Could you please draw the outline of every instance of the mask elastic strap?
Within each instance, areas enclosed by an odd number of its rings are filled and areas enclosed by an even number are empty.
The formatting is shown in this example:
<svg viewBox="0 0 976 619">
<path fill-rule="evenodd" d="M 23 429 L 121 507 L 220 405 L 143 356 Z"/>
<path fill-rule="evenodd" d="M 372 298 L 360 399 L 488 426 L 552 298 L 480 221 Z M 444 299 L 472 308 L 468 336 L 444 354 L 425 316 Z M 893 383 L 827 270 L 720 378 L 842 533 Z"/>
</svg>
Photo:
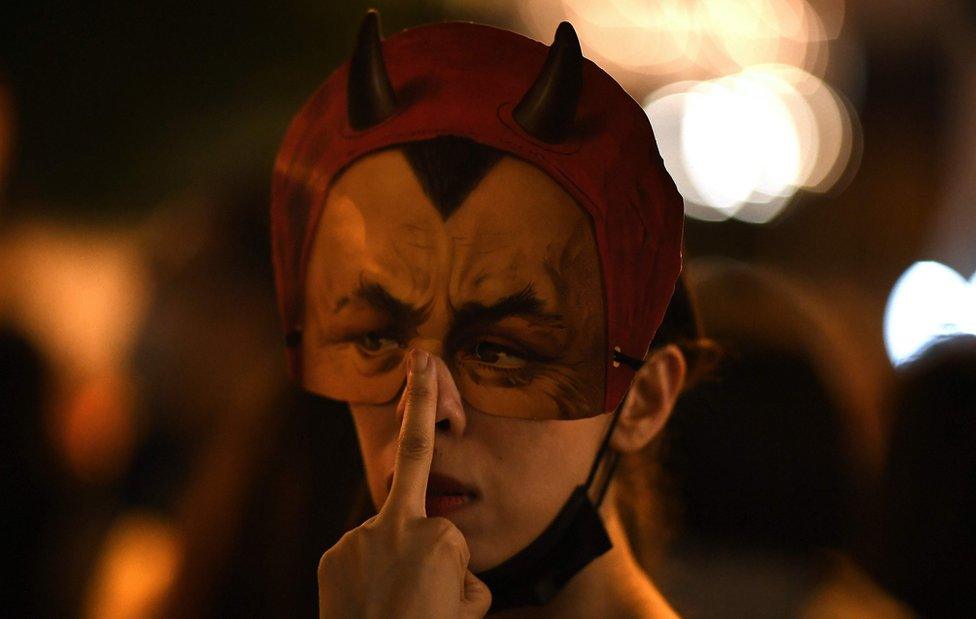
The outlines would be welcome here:
<svg viewBox="0 0 976 619">
<path fill-rule="evenodd" d="M 585 484 L 587 491 L 591 488 L 604 455 L 608 452 L 609 443 L 627 396 L 626 392 L 616 407 L 606 433 L 592 465 Z M 601 505 L 608 489 L 614 472 L 620 457 L 619 452 L 610 449 L 607 458 L 607 471 L 600 485 L 594 505 L 597 509 Z M 636 372 L 643 365 L 643 361 L 629 356 L 622 352 L 616 347 L 611 358 L 616 365 L 622 363 L 628 366 Z"/>
<path fill-rule="evenodd" d="M 608 467 L 599 487 L 594 504 L 595 507 L 599 508 L 608 489 L 613 474 L 619 459 L 619 453 L 612 450 L 608 450 L 609 442 L 619 417 L 623 404 L 623 399 L 615 409 L 611 421 L 592 465 L 585 484 L 587 491 L 589 491 L 595 479 L 601 463 L 605 454 L 607 454 Z"/>
</svg>

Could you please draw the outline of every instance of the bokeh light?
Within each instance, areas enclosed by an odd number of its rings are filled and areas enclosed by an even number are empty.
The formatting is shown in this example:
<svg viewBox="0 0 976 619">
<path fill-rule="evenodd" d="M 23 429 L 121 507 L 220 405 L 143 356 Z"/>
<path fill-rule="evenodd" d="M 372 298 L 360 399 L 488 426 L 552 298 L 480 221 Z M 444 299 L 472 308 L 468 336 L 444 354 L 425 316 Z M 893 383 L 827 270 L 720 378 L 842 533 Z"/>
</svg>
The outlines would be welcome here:
<svg viewBox="0 0 976 619">
<path fill-rule="evenodd" d="M 15 231 L 0 253 L 0 261 L 6 270 L 1 289 L 7 312 L 36 339 L 58 364 L 76 373 L 91 376 L 117 369 L 122 363 L 145 311 L 148 300 L 148 281 L 137 242 L 123 231 L 97 231 L 45 222 L 39 222 Z"/>
<path fill-rule="evenodd" d="M 6 316 L 35 342 L 54 368 L 54 393 L 46 431 L 61 462 L 77 479 L 105 484 L 123 473 L 135 448 L 134 393 L 127 365 L 135 337 L 147 308 L 150 290 L 149 278 L 136 236 L 130 229 L 100 230 L 73 227 L 53 221 L 37 221 L 11 229 L 0 241 L 0 303 Z"/>
<path fill-rule="evenodd" d="M 161 600 L 173 585 L 182 557 L 181 539 L 177 530 L 167 521 L 148 513 L 137 512 L 125 516 L 113 527 L 94 571 L 90 596 L 86 603 L 85 616 L 103 619 L 122 619 L 157 616 Z"/>
<path fill-rule="evenodd" d="M 761 65 L 715 80 L 678 82 L 652 93 L 644 103 L 666 164 L 685 200 L 688 215 L 703 220 L 723 220 L 732 217 L 753 223 L 766 223 L 777 216 L 800 187 L 820 192 L 830 187 L 848 162 L 855 136 L 852 121 L 841 98 L 820 79 L 795 67 L 783 65 Z"/>
<path fill-rule="evenodd" d="M 616 68 L 658 74 L 724 74 L 734 72 L 755 64 L 786 63 L 820 74 L 824 67 L 825 43 L 836 36 L 843 19 L 843 2 L 828 3 L 829 27 L 806 0 L 661 0 L 654 2 L 643 0 L 615 0 L 595 2 L 591 0 L 564 0 L 560 1 L 531 0 L 517 4 L 525 25 L 535 37 L 546 41 L 560 20 L 570 19 L 579 34 L 586 54 L 613 73 Z"/>
<path fill-rule="evenodd" d="M 560 21 L 569 20 L 577 30 L 584 53 L 635 93 L 647 94 L 643 103 L 655 130 L 663 158 L 685 199 L 688 216 L 710 222 L 734 218 L 759 225 L 776 219 L 800 188 L 818 194 L 833 189 L 852 162 L 860 130 L 852 107 L 824 81 L 828 63 L 830 41 L 839 35 L 844 19 L 844 0 L 822 0 L 814 6 L 807 0 L 617 0 L 574 0 L 548 1 L 536 0 L 517 4 L 522 23 L 530 35 L 547 42 Z"/>
<path fill-rule="evenodd" d="M 894 365 L 898 366 L 911 360 L 932 344 L 947 337 L 962 334 L 976 335 L 976 272 L 968 280 L 951 268 L 940 263 L 931 261 L 914 263 L 897 281 L 888 299 L 884 321 L 884 338 L 889 357 Z"/>
</svg>

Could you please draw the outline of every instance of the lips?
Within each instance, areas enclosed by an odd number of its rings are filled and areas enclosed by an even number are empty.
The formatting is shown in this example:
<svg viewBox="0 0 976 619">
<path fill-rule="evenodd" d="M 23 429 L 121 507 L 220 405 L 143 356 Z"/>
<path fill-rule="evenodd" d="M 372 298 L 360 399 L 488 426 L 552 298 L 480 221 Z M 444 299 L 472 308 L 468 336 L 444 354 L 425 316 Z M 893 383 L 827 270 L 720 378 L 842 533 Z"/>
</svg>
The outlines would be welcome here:
<svg viewBox="0 0 976 619">
<path fill-rule="evenodd" d="M 431 472 L 429 476 L 425 505 L 428 517 L 443 517 L 467 506 L 477 498 L 476 491 L 451 477 L 437 473 Z"/>
<path fill-rule="evenodd" d="M 458 510 L 470 504 L 478 498 L 478 492 L 473 488 L 452 477 L 431 471 L 429 475 L 425 500 L 426 513 L 430 517 L 444 516 Z M 392 487 L 392 473 L 388 478 L 387 488 Z"/>
<path fill-rule="evenodd" d="M 428 479 L 427 492 L 428 495 L 469 495 L 473 497 L 477 494 L 475 490 L 465 485 L 461 482 L 449 476 L 440 474 L 435 472 L 431 472 Z"/>
</svg>

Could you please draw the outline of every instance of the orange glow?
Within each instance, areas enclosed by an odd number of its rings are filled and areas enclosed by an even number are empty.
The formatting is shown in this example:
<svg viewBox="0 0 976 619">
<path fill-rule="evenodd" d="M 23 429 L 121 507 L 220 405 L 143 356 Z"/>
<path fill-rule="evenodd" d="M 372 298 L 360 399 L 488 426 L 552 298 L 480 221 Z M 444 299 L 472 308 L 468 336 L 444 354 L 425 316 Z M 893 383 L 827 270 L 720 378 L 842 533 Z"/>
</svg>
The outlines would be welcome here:
<svg viewBox="0 0 976 619">
<path fill-rule="evenodd" d="M 60 452 L 63 456 L 69 469 L 78 478 L 90 481 L 107 481 L 117 477 L 128 463 L 135 446 L 136 436 L 135 421 L 133 417 L 133 395 L 131 386 L 120 376 L 104 375 L 87 380 L 69 393 L 64 402 L 55 412 L 53 433 Z"/>
<path fill-rule="evenodd" d="M 104 546 L 93 579 L 84 615 L 91 619 L 130 619 L 158 616 L 163 599 L 173 584 L 182 558 L 181 537 L 172 525 L 154 516 L 143 514 L 132 514 L 124 518 L 114 526 Z"/>
<path fill-rule="evenodd" d="M 8 230 L 0 254 L 0 301 L 6 317 L 36 343 L 52 367 L 53 410 L 46 423 L 50 437 L 68 469 L 77 477 L 90 481 L 105 482 L 114 478 L 127 463 L 135 441 L 132 388 L 127 377 L 128 354 L 148 303 L 148 280 L 134 235 L 116 231 L 61 227 L 45 222 L 36 222 Z"/>
<path fill-rule="evenodd" d="M 60 227 L 46 223 L 34 223 L 9 232 L 0 259 L 3 277 L 0 281 L 0 301 L 9 317 L 31 334 L 56 364 L 77 375 L 92 375 L 118 367 L 124 357 L 148 303 L 148 282 L 137 244 L 121 232 Z"/>
</svg>

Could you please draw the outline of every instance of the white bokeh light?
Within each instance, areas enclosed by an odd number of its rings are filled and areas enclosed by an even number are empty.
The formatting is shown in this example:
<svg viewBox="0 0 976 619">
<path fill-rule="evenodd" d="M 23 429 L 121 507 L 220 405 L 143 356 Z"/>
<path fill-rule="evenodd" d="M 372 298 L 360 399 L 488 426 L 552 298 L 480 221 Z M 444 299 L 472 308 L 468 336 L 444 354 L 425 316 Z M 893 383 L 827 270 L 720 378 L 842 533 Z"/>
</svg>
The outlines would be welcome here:
<svg viewBox="0 0 976 619">
<path fill-rule="evenodd" d="M 845 0 L 525 0 L 511 5 L 528 35 L 548 43 L 559 22 L 569 20 L 577 31 L 584 55 L 610 73 L 625 88 L 641 100 L 654 129 L 663 160 L 685 201 L 685 213 L 692 218 L 710 221 L 734 219 L 754 224 L 772 223 L 791 203 L 799 190 L 826 194 L 850 178 L 860 152 L 860 129 L 854 108 L 825 82 L 831 41 L 839 36 L 845 20 Z M 489 0 L 463 0 L 468 4 Z"/>
<path fill-rule="evenodd" d="M 755 188 L 759 186 L 764 170 L 757 163 L 749 138 L 755 127 L 754 109 L 747 96 L 726 84 L 706 82 L 688 93 L 681 125 L 680 146 L 690 179 L 705 204 L 727 212 L 732 212 L 744 203 Z"/>
<path fill-rule="evenodd" d="M 533 36 L 542 40 L 549 38 L 560 20 L 567 19 L 574 24 L 586 54 L 613 73 L 616 69 L 687 77 L 730 73 L 760 63 L 787 63 L 822 75 L 827 41 L 836 37 L 843 19 L 843 0 L 818 0 L 817 7 L 828 10 L 829 26 L 807 0 L 608 0 L 525 0 L 516 4 L 520 17 Z"/>
<path fill-rule="evenodd" d="M 933 343 L 943 338 L 960 334 L 976 334 L 976 272 L 968 281 L 956 271 L 938 262 L 926 261 L 914 264 L 898 279 L 889 296 L 884 319 L 884 338 L 889 357 L 894 365 L 898 366 L 912 359 Z"/>
<path fill-rule="evenodd" d="M 666 165 L 686 201 L 688 216 L 713 221 L 734 218 L 757 224 L 770 222 L 785 208 L 799 188 L 821 189 L 846 165 L 852 139 L 851 122 L 837 95 L 820 79 L 797 68 L 783 65 L 759 65 L 727 77 L 701 82 L 687 81 L 669 85 L 650 95 L 644 105 L 654 130 Z"/>
</svg>

